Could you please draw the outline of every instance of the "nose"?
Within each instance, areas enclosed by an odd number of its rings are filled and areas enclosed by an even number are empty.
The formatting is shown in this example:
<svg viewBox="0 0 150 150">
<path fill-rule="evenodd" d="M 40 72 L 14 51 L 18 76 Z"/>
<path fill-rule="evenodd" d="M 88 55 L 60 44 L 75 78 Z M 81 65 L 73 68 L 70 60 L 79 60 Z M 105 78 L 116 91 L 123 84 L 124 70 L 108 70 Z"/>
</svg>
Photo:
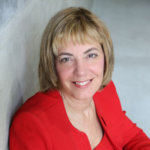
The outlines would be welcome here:
<svg viewBox="0 0 150 150">
<path fill-rule="evenodd" d="M 86 74 L 87 69 L 85 68 L 87 67 L 83 60 L 78 60 L 77 59 L 76 64 L 74 72 L 75 75 L 80 77 L 81 76 L 85 76 Z"/>
</svg>

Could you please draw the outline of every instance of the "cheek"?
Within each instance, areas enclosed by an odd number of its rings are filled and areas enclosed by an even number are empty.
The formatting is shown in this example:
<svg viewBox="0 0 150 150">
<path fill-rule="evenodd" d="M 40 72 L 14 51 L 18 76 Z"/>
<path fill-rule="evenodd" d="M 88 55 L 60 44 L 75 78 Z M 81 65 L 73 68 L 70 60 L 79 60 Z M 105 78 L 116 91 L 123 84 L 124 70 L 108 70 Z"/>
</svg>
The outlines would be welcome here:
<svg viewBox="0 0 150 150">
<path fill-rule="evenodd" d="M 95 72 L 95 74 L 100 75 L 104 76 L 103 75 L 104 71 L 104 59 L 100 59 L 100 60 L 96 62 L 93 66 L 93 67 L 90 68 Z"/>
<path fill-rule="evenodd" d="M 71 69 L 69 69 L 65 67 L 63 67 L 58 64 L 56 64 L 56 69 L 60 82 L 62 82 L 70 77 L 71 73 Z"/>
</svg>

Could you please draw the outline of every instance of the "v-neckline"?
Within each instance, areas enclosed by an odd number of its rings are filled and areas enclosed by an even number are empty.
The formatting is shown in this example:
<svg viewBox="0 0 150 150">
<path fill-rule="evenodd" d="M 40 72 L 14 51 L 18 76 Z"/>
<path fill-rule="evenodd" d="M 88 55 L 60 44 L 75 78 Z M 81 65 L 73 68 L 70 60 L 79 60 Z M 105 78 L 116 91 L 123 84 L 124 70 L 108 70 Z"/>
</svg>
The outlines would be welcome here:
<svg viewBox="0 0 150 150">
<path fill-rule="evenodd" d="M 68 124 L 68 125 L 72 130 L 74 132 L 83 136 L 84 138 L 85 136 L 86 141 L 88 144 L 90 149 L 92 150 L 96 150 L 101 144 L 103 140 L 105 133 L 102 123 L 101 123 L 99 115 L 101 114 L 98 115 L 98 113 L 97 115 L 101 126 L 103 131 L 103 135 L 101 139 L 97 145 L 96 145 L 94 149 L 92 149 L 89 139 L 86 133 L 82 131 L 81 131 L 74 126 L 69 119 L 68 114 L 67 116 L 67 111 L 66 111 L 64 103 L 61 95 L 59 91 L 58 91 L 60 98 L 61 103 L 63 107 L 64 114 L 66 121 Z M 95 102 L 93 99 L 94 103 L 95 105 Z M 98 112 L 96 110 L 96 113 Z M 96 107 L 94 108 L 96 109 Z"/>
</svg>

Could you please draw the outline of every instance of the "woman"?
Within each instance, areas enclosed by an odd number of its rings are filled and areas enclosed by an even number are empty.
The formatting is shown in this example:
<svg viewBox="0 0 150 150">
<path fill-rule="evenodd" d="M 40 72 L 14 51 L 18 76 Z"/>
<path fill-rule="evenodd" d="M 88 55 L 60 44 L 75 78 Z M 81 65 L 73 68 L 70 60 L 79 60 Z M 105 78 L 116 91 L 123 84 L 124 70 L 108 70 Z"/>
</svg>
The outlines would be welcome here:
<svg viewBox="0 0 150 150">
<path fill-rule="evenodd" d="M 130 121 L 122 110 L 119 99 L 117 95 L 115 87 L 111 79 L 114 62 L 112 41 L 106 26 L 93 14 L 89 11 L 83 8 L 76 8 L 70 7 L 59 12 L 51 19 L 46 28 L 42 39 L 41 48 L 39 68 L 39 78 L 41 90 L 28 100 L 19 110 L 14 117 L 10 130 L 10 150 L 89 150 L 93 149 L 98 150 L 123 150 L 137 150 L 139 149 L 146 150 L 150 149 L 150 140 L 143 132 L 143 131 Z"/>
</svg>

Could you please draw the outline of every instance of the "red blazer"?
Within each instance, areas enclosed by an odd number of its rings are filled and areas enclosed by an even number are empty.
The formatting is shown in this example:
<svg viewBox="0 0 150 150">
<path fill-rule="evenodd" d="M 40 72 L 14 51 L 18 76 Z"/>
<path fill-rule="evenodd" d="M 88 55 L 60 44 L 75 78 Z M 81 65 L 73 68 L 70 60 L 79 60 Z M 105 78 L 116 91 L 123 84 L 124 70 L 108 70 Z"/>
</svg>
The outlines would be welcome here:
<svg viewBox="0 0 150 150">
<path fill-rule="evenodd" d="M 80 132 L 80 134 L 70 123 L 65 110 L 62 99 L 58 91 L 50 91 L 46 93 L 39 92 L 29 99 L 19 110 L 15 115 L 12 123 L 10 129 L 10 135 L 9 142 L 10 150 L 91 150 L 89 142 L 86 137 L 84 133 Z M 131 122 L 122 110 L 118 96 L 114 85 L 112 81 L 100 92 L 96 92 L 93 98 L 94 100 L 98 116 L 105 133 L 109 140 L 115 150 L 150 150 L 150 139 L 144 134 L 142 130 L 138 128 L 135 124 Z"/>
</svg>

